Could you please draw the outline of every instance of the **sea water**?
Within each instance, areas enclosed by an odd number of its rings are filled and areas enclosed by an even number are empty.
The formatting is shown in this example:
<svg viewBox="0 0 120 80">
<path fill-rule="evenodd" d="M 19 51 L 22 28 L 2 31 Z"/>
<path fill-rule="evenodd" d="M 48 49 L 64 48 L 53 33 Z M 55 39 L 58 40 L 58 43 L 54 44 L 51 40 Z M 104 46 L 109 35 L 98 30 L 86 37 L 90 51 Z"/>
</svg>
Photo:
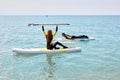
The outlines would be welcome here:
<svg viewBox="0 0 120 80">
<path fill-rule="evenodd" d="M 60 16 L 51 15 L 45 16 L 38 15 L 24 16 L 17 16 L 15 15 L 11 16 L 7 15 L 9 16 L 0 16 L 0 80 L 120 80 L 120 16 L 88 16 L 76 16 L 72 15 L 72 16 L 68 15 Z M 67 34 L 72 35 L 85 35 L 96 38 L 94 39 L 96 40 L 86 41 L 76 41 L 66 42 L 62 41 L 64 45 L 68 46 L 69 47 L 81 47 L 81 52 L 71 53 L 65 53 L 47 54 L 31 55 L 17 54 L 13 52 L 12 53 L 12 48 L 16 47 L 21 48 L 42 48 L 46 47 L 46 41 L 42 31 L 41 26 L 34 26 L 28 27 L 29 22 L 30 23 L 68 23 L 71 25 L 67 26 L 60 26 L 57 35 L 53 38 L 55 39 L 62 38 L 61 33 L 64 32 Z M 53 30 L 54 33 L 56 27 L 48 26 L 44 28 L 46 32 L 49 28 Z"/>
</svg>

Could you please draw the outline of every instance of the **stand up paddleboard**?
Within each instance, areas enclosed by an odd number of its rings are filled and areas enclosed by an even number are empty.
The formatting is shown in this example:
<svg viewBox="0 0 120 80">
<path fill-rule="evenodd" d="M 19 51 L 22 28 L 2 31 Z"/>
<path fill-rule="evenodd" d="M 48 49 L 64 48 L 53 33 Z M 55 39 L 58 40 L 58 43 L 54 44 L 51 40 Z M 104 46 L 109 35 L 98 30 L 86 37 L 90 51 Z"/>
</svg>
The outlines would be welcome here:
<svg viewBox="0 0 120 80">
<path fill-rule="evenodd" d="M 73 48 L 66 48 L 54 49 L 50 50 L 45 48 L 28 48 L 30 49 L 24 48 L 13 48 L 13 52 L 17 53 L 26 54 L 43 54 L 56 53 L 65 53 L 76 52 L 80 52 L 81 51 L 81 47 L 75 47 Z"/>
</svg>

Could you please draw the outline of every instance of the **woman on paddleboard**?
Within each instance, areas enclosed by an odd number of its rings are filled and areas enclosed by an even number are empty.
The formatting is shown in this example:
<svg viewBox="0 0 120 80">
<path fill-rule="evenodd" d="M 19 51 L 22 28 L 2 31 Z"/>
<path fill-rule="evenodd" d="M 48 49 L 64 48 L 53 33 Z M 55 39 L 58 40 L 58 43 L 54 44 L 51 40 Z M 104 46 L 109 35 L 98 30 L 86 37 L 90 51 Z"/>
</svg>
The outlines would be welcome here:
<svg viewBox="0 0 120 80">
<path fill-rule="evenodd" d="M 59 42 L 58 41 L 54 43 L 52 43 L 52 41 L 58 30 L 58 26 L 56 26 L 56 29 L 54 33 L 52 35 L 52 30 L 48 30 L 47 34 L 44 29 L 44 26 L 42 26 L 42 30 L 46 38 L 47 44 L 47 49 L 55 49 L 53 48 L 58 49 L 60 48 L 56 47 L 58 45 L 62 46 L 64 48 L 68 48 Z"/>
<path fill-rule="evenodd" d="M 88 39 L 89 37 L 85 35 L 74 36 L 73 34 L 73 36 L 63 33 L 62 32 L 62 36 L 66 38 L 67 39 L 75 39 L 84 38 Z"/>
</svg>

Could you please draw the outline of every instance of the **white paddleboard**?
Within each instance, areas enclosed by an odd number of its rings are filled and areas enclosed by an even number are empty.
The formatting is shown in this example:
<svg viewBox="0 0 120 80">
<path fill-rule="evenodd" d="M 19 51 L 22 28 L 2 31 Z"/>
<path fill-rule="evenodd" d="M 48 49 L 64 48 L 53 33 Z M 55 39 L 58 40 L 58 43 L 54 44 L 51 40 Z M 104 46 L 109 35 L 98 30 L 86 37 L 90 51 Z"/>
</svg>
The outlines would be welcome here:
<svg viewBox="0 0 120 80">
<path fill-rule="evenodd" d="M 57 49 L 49 50 L 45 48 L 32 48 L 28 49 L 26 48 L 13 48 L 13 52 L 17 53 L 28 54 L 43 54 L 56 53 L 63 53 L 76 52 L 80 52 L 81 51 L 81 47 L 75 47 L 73 48 L 65 48 Z"/>
</svg>

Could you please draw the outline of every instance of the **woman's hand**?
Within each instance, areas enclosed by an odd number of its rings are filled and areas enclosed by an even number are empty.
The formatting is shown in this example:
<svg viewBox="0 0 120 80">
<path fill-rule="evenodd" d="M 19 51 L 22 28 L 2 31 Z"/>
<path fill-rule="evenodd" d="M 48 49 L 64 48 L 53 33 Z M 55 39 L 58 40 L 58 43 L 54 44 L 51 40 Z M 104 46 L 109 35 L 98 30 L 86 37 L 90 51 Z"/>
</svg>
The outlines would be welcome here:
<svg viewBox="0 0 120 80">
<path fill-rule="evenodd" d="M 44 26 L 42 26 L 42 31 L 44 31 Z"/>
<path fill-rule="evenodd" d="M 58 26 L 56 26 L 56 33 L 58 30 Z"/>
</svg>

